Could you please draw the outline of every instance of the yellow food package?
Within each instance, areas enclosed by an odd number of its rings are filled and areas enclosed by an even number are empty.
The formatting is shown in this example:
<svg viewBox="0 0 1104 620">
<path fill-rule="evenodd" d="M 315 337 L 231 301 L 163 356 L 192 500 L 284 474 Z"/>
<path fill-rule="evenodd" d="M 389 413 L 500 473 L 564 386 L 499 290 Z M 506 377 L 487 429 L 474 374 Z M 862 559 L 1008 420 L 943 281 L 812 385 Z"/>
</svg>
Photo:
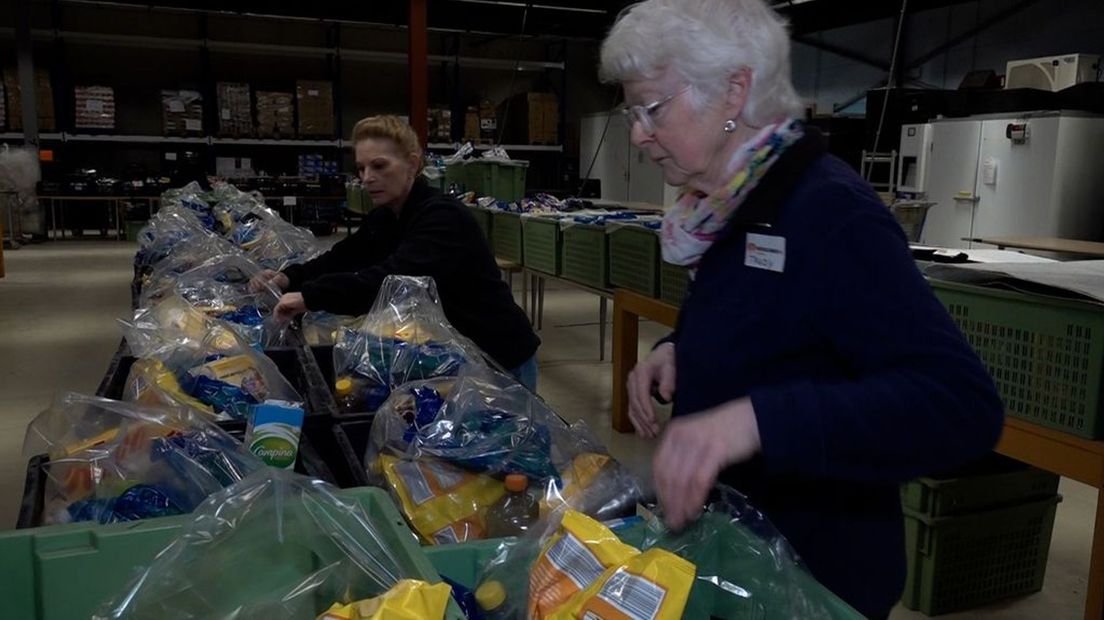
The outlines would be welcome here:
<svg viewBox="0 0 1104 620">
<path fill-rule="evenodd" d="M 654 548 L 629 558 L 623 565 L 610 568 L 586 590 L 577 594 L 566 604 L 547 617 L 551 620 L 566 620 L 578 618 L 609 620 L 677 620 L 681 618 L 696 576 L 696 567 L 690 562 L 666 550 Z"/>
<path fill-rule="evenodd" d="M 407 579 L 400 581 L 386 593 L 377 597 L 344 605 L 336 603 L 327 611 L 318 616 L 317 620 L 433 620 L 443 618 L 451 595 L 451 588 L 443 583 L 431 585 L 423 581 Z"/>
<path fill-rule="evenodd" d="M 530 573 L 529 592 L 529 619 L 547 618 L 567 603 L 577 594 L 585 590 L 601 577 L 608 568 L 619 566 L 639 553 L 636 549 L 621 542 L 613 532 L 598 522 L 577 511 L 567 510 L 564 515 L 560 527 L 544 546 Z"/>
<path fill-rule="evenodd" d="M 175 375 L 159 360 L 148 358 L 135 360 L 129 375 L 127 392 L 135 396 L 135 401 L 142 404 L 152 405 L 163 404 L 180 404 L 214 416 L 212 408 L 184 392 Z"/>
<path fill-rule="evenodd" d="M 258 401 L 263 401 L 267 399 L 267 390 L 264 381 L 251 356 L 243 354 L 221 358 L 210 362 L 188 371 L 194 377 L 202 376 L 238 387 L 251 395 Z"/>
<path fill-rule="evenodd" d="M 506 492 L 503 483 L 491 477 L 471 473 L 444 462 L 432 460 L 406 460 L 386 455 L 379 455 L 378 465 L 389 485 L 397 495 L 405 516 L 419 536 L 429 544 L 447 544 L 479 539 L 485 537 L 484 515 L 487 509 L 498 501 Z"/>
<path fill-rule="evenodd" d="M 552 493 L 543 493 L 540 501 L 541 517 L 545 517 L 565 503 L 569 506 L 579 507 L 586 491 L 600 475 L 603 470 L 612 460 L 608 455 L 592 453 L 579 453 L 572 461 L 570 465 L 560 472 L 562 487 L 558 494 Z"/>
</svg>

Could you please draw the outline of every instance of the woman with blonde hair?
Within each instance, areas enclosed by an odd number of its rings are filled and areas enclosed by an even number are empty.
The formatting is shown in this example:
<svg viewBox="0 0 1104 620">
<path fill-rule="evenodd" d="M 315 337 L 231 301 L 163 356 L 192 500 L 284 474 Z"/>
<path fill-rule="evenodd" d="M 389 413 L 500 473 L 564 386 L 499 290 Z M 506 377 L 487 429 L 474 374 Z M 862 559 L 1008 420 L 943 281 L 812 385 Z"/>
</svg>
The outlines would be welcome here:
<svg viewBox="0 0 1104 620">
<path fill-rule="evenodd" d="M 453 326 L 531 389 L 536 390 L 537 371 L 535 353 L 540 343 L 521 308 L 517 306 L 507 285 L 502 279 L 489 244 L 469 211 L 457 199 L 441 194 L 419 179 L 424 156 L 416 134 L 408 124 L 394 116 L 374 116 L 360 120 L 352 130 L 357 172 L 374 206 L 356 233 L 334 245 L 330 251 L 307 263 L 290 266 L 279 272 L 268 270 L 256 277 L 257 284 L 266 281 L 285 292 L 275 311 L 277 318 L 285 321 L 310 310 L 349 315 L 365 314 L 370 309 L 384 279 L 389 275 L 429 276 L 434 278 L 445 314 Z"/>
<path fill-rule="evenodd" d="M 668 183 L 682 187 L 681 197 L 662 223 L 663 259 L 690 268 L 693 278 L 675 330 L 630 374 L 630 418 L 641 436 L 662 436 L 652 465 L 656 491 L 669 524 L 676 529 L 695 517 L 718 479 L 745 493 L 791 542 L 815 577 L 866 616 L 885 619 L 903 590 L 905 575 L 904 529 L 898 488 L 901 482 L 978 459 L 993 448 L 1002 427 L 1002 405 L 990 376 L 915 267 L 903 232 L 876 194 L 849 166 L 826 153 L 822 137 L 798 120 L 803 109 L 790 80 L 790 45 L 784 22 L 761 0 L 649 0 L 628 8 L 613 27 L 600 52 L 602 77 L 623 87 L 632 142 L 658 163 Z M 653 390 L 674 403 L 673 419 L 663 429 L 650 402 Z"/>
</svg>

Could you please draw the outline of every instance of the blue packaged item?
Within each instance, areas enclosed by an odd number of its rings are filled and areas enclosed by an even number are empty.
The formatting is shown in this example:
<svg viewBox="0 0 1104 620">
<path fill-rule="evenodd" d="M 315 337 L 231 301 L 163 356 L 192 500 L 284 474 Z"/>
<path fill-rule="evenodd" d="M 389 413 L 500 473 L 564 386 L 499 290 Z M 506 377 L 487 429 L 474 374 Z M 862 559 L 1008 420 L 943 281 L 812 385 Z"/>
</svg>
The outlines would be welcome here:
<svg viewBox="0 0 1104 620">
<path fill-rule="evenodd" d="M 99 498 L 74 502 L 67 509 L 70 520 L 74 522 L 95 521 L 104 524 L 139 520 L 150 518 L 182 514 L 186 511 L 174 501 L 165 490 L 152 485 L 136 484 L 125 491 L 117 498 Z"/>
</svg>

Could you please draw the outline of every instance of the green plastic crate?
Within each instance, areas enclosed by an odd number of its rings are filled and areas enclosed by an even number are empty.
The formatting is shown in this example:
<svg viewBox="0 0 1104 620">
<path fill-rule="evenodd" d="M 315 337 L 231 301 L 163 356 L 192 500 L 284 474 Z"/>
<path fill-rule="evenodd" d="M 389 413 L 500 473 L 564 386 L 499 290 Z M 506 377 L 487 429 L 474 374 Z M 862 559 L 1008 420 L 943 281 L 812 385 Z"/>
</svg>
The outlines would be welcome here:
<svg viewBox="0 0 1104 620">
<path fill-rule="evenodd" d="M 561 263 L 562 241 L 559 218 L 533 216 L 521 218 L 523 237 L 523 263 L 525 268 L 555 276 L 560 275 Z"/>
<path fill-rule="evenodd" d="M 656 232 L 639 226 L 620 226 L 609 230 L 609 282 L 612 287 L 627 289 L 654 298 L 659 298 L 659 270 L 660 256 L 659 237 Z"/>
<path fill-rule="evenodd" d="M 426 554 L 440 574 L 470 589 L 475 587 L 484 566 L 495 557 L 501 540 L 489 540 L 426 548 Z M 713 617 L 735 620 L 762 620 L 761 610 L 757 609 L 736 608 L 732 606 L 737 597 L 723 596 L 724 601 L 713 599 L 713 588 L 695 588 L 691 593 L 686 612 L 686 618 Z M 805 595 L 815 601 L 820 601 L 833 620 L 863 620 L 862 616 L 808 575 L 804 575 L 806 581 L 801 585 Z M 765 596 L 789 594 L 789 590 L 781 589 L 774 593 L 767 591 L 760 593 Z M 732 559 L 715 557 L 715 562 L 725 564 Z M 756 605 L 760 602 L 758 598 L 752 597 L 746 600 Z M 626 538 L 625 543 L 634 544 L 640 543 Z M 695 610 L 704 614 L 694 614 Z"/>
<path fill-rule="evenodd" d="M 468 160 L 463 166 L 464 176 L 468 191 L 473 191 L 482 196 L 491 196 L 501 201 L 512 202 L 522 199 L 525 194 L 527 169 L 530 162 L 515 160 L 507 161 L 485 160 Z"/>
<path fill-rule="evenodd" d="M 492 213 L 486 209 L 478 206 L 468 206 L 469 210 L 477 222 L 484 235 L 488 240 L 492 240 L 491 229 L 492 231 L 493 222 Z"/>
<path fill-rule="evenodd" d="M 974 608 L 1008 598 L 1034 593 L 1042 589 L 1056 510 L 1060 496 L 1005 508 L 958 516 L 933 517 L 905 510 L 906 547 L 908 554 L 908 575 L 902 603 L 908 608 L 932 615 Z"/>
<path fill-rule="evenodd" d="M 499 212 L 492 212 L 491 237 L 494 255 L 498 258 L 516 263 L 520 265 L 522 261 L 523 240 L 520 215 L 515 213 Z"/>
<path fill-rule="evenodd" d="M 362 186 L 355 184 L 348 184 L 346 187 L 346 209 L 355 213 L 365 214 L 371 210 L 372 202 L 368 193 L 363 190 Z"/>
<path fill-rule="evenodd" d="M 1008 415 L 1090 439 L 1104 438 L 1104 431 L 1101 381 L 1104 362 L 1104 307 L 1092 303 L 1067 300 L 936 280 L 930 280 L 934 291 L 993 376 Z"/>
<path fill-rule="evenodd" d="M 660 300 L 675 306 L 681 306 L 686 296 L 690 280 L 688 271 L 686 267 L 660 261 Z"/>
<path fill-rule="evenodd" d="M 609 239 L 604 226 L 569 223 L 561 225 L 562 233 L 562 276 L 567 279 L 597 289 L 606 289 L 610 288 L 608 265 L 608 247 Z"/>
<path fill-rule="evenodd" d="M 981 462 L 973 466 L 957 470 L 947 475 L 921 478 L 901 486 L 902 505 L 905 509 L 932 517 L 937 517 L 981 511 L 1057 495 L 1060 477 L 1055 474 L 1036 468 L 999 454 L 993 453 Z"/>
<path fill-rule="evenodd" d="M 464 193 L 468 191 L 467 174 L 464 163 L 459 163 L 446 166 L 444 170 L 444 177 L 442 183 L 443 191 L 448 191 L 451 186 L 455 184 L 460 193 Z"/>
<path fill-rule="evenodd" d="M 74 618 L 88 618 L 106 600 L 121 593 L 141 569 L 178 535 L 182 526 L 192 519 L 191 514 L 136 522 L 107 525 L 79 523 L 0 532 L 0 583 L 4 583 L 6 595 L 0 598 L 0 618 L 27 620 L 70 620 Z M 379 529 L 393 553 L 408 558 L 416 568 L 419 578 L 438 583 L 437 574 L 385 491 L 375 488 L 356 488 L 340 492 L 360 503 L 376 523 L 388 526 Z M 446 616 L 451 619 L 464 618 L 453 602 Z"/>
</svg>

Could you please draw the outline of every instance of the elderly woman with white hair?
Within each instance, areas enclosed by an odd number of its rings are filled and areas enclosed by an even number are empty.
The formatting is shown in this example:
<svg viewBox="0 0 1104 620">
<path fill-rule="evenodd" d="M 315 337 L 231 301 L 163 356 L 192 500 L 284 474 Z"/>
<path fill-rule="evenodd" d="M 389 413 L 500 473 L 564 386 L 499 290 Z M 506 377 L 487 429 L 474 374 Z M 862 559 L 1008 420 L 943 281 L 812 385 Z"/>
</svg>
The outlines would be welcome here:
<svg viewBox="0 0 1104 620">
<path fill-rule="evenodd" d="M 903 231 L 872 189 L 845 163 L 826 153 L 823 137 L 797 119 L 803 108 L 791 83 L 788 36 L 782 19 L 760 0 L 647 0 L 624 11 L 601 48 L 602 79 L 622 84 L 632 142 L 660 165 L 666 181 L 683 189 L 677 203 L 665 216 L 661 241 L 664 260 L 689 267 L 693 278 L 674 331 L 629 376 L 630 416 L 639 435 L 661 438 L 654 460 L 655 489 L 669 524 L 677 529 L 696 516 L 714 483 L 725 482 L 744 492 L 791 542 L 815 577 L 869 618 L 886 617 L 903 590 L 905 567 L 903 525 L 898 490 L 900 482 L 976 460 L 993 447 L 1002 428 L 1003 408 L 991 378 L 915 267 Z M 651 401 L 654 393 L 674 402 L 673 419 L 662 429 Z"/>
</svg>

